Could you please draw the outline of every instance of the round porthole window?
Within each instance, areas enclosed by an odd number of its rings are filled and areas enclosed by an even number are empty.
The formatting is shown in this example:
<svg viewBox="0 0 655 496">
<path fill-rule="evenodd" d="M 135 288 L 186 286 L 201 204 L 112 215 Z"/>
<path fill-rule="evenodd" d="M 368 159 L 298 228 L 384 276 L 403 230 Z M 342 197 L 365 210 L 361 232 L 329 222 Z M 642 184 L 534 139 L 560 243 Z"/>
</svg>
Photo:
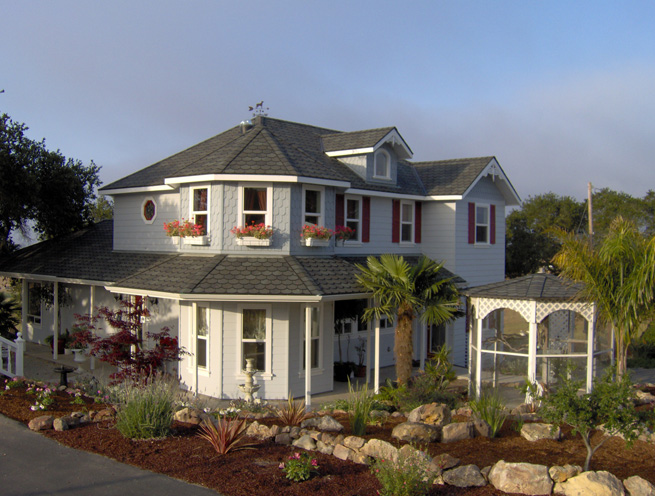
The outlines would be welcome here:
<svg viewBox="0 0 655 496">
<path fill-rule="evenodd" d="M 143 219 L 145 223 L 149 224 L 153 223 L 156 217 L 157 211 L 157 207 L 155 202 L 153 198 L 149 197 L 144 200 L 142 206 L 142 210 L 141 214 Z"/>
</svg>

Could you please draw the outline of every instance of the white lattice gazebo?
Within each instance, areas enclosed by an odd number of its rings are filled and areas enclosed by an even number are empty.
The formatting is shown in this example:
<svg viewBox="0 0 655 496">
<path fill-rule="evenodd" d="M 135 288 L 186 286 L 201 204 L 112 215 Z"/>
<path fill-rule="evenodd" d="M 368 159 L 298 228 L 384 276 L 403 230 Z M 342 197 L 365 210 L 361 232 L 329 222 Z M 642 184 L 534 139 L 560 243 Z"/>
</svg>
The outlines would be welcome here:
<svg viewBox="0 0 655 496">
<path fill-rule="evenodd" d="M 465 292 L 469 298 L 471 317 L 469 322 L 470 340 L 469 378 L 478 396 L 483 386 L 490 386 L 496 389 L 511 387 L 516 391 L 516 386 L 524 384 L 525 379 L 546 387 L 555 384 L 562 373 L 573 374 L 575 379 L 585 380 L 587 393 L 592 389 L 594 378 L 603 367 L 611 364 L 613 354 L 611 334 L 604 328 L 596 328 L 595 303 L 575 299 L 580 288 L 549 274 L 534 274 L 510 280 L 471 288 Z"/>
</svg>

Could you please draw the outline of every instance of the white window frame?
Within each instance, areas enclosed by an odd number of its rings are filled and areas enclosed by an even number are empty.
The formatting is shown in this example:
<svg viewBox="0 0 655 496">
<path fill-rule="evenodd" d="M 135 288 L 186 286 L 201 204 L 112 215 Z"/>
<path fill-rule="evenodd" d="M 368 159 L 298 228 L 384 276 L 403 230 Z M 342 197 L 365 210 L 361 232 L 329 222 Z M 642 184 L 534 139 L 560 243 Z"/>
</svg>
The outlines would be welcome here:
<svg viewBox="0 0 655 496">
<path fill-rule="evenodd" d="M 358 226 L 355 237 L 351 238 L 345 242 L 348 244 L 357 244 L 361 242 L 362 222 L 362 214 L 363 202 L 361 196 L 345 195 L 344 200 L 344 226 L 348 226 L 349 221 L 353 222 L 356 221 Z M 358 212 L 358 218 L 348 218 L 348 200 L 353 201 L 357 201 L 359 205 Z"/>
<path fill-rule="evenodd" d="M 244 227 L 246 226 L 245 219 L 245 215 L 251 213 L 260 213 L 260 211 L 249 211 L 244 209 L 245 191 L 246 188 L 266 188 L 266 198 L 265 225 L 272 226 L 273 186 L 269 183 L 239 183 L 238 192 L 238 226 Z"/>
<path fill-rule="evenodd" d="M 237 336 L 238 340 L 236 358 L 236 376 L 240 379 L 245 379 L 245 374 L 243 374 L 243 317 L 243 311 L 247 309 L 265 310 L 266 314 L 265 321 L 266 328 L 265 349 L 265 361 L 266 367 L 264 371 L 257 371 L 256 376 L 269 381 L 273 377 L 272 370 L 272 308 L 270 304 L 256 304 L 244 304 L 238 305 L 237 310 L 236 322 L 237 328 Z M 256 342 L 250 340 L 246 342 Z"/>
<path fill-rule="evenodd" d="M 209 350 L 210 343 L 209 338 L 211 325 L 210 320 L 211 313 L 208 305 L 197 304 L 195 306 L 195 313 L 193 317 L 193 333 L 195 338 L 194 347 L 196 354 L 196 363 L 199 370 L 206 371 L 208 372 L 210 368 L 210 348 Z M 206 314 L 206 318 L 207 328 L 205 336 L 201 336 L 198 332 L 198 313 L 200 310 L 204 310 Z M 206 353 L 205 360 L 206 365 L 204 366 L 200 365 L 198 359 L 198 340 L 204 340 Z"/>
<path fill-rule="evenodd" d="M 325 198 L 325 191 L 323 187 L 309 186 L 303 186 L 302 203 L 302 221 L 303 225 L 311 224 L 306 221 L 306 217 L 308 214 L 317 217 L 317 221 L 316 226 L 324 226 Z M 319 193 L 319 213 L 309 212 L 306 211 L 306 197 L 307 191 L 315 191 Z"/>
<path fill-rule="evenodd" d="M 415 237 L 415 205 L 413 201 L 401 201 L 400 206 L 400 227 L 399 240 L 401 244 L 413 244 Z M 403 225 L 410 225 L 411 227 L 409 240 L 403 240 Z M 405 207 L 409 208 L 411 215 L 411 221 L 408 222 L 403 220 L 403 208 Z"/>
<path fill-rule="evenodd" d="M 490 244 L 490 220 L 491 210 L 489 204 L 485 204 L 475 203 L 475 244 L 484 246 Z M 478 220 L 478 208 L 485 209 L 487 214 L 486 216 L 487 218 L 486 223 L 480 222 Z M 486 240 L 481 242 L 478 238 L 478 227 L 486 227 Z"/>
<path fill-rule="evenodd" d="M 312 374 L 323 371 L 323 320 L 320 306 L 311 306 L 312 310 L 316 310 L 318 313 L 318 336 L 311 339 L 317 341 L 318 351 L 318 364 L 314 367 L 311 368 Z M 301 322 L 300 331 L 303 337 L 300 339 L 299 362 L 299 367 L 301 375 L 305 373 L 305 367 L 303 363 L 305 348 L 305 306 L 301 304 L 300 324 Z"/>
<path fill-rule="evenodd" d="M 374 156 L 373 165 L 373 178 L 378 179 L 390 179 L 391 175 L 391 157 L 388 151 L 380 149 L 375 152 Z M 378 158 L 383 156 L 385 160 L 386 169 L 386 173 L 383 175 L 378 174 L 378 170 L 377 166 L 378 162 Z"/>
<path fill-rule="evenodd" d="M 211 224 L 210 220 L 211 202 L 211 190 L 210 185 L 198 185 L 190 188 L 189 205 L 189 218 L 191 222 L 195 223 L 195 216 L 198 214 L 202 215 L 206 215 L 206 227 L 204 235 L 208 235 L 210 232 L 210 228 Z M 206 210 L 194 210 L 194 202 L 195 190 L 207 189 L 207 205 Z"/>
<path fill-rule="evenodd" d="M 41 293 L 42 283 L 38 282 L 32 282 L 28 281 L 27 286 L 27 322 L 35 326 L 41 326 L 42 320 L 43 309 L 42 308 Z M 36 290 L 38 287 L 38 298 L 39 300 L 38 305 L 39 311 L 38 315 L 30 313 L 32 299 L 30 295 L 30 290 L 32 287 Z"/>
</svg>

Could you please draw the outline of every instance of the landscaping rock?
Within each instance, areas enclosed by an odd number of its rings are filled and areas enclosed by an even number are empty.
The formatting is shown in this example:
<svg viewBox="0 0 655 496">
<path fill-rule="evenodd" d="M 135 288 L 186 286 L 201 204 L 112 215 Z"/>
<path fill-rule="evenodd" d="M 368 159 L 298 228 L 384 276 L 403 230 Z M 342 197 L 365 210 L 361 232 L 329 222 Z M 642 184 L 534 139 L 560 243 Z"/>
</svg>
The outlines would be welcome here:
<svg viewBox="0 0 655 496">
<path fill-rule="evenodd" d="M 210 416 L 203 411 L 195 408 L 187 407 L 177 411 L 174 415 L 174 420 L 194 425 L 198 425 L 205 420 L 209 420 Z"/>
<path fill-rule="evenodd" d="M 654 403 L 655 401 L 655 397 L 653 394 L 646 392 L 638 390 L 636 390 L 635 393 L 635 403 L 637 406 L 647 404 Z"/>
<path fill-rule="evenodd" d="M 471 417 L 473 412 L 470 406 L 465 406 L 459 408 L 454 411 L 455 414 L 459 416 Z"/>
<path fill-rule="evenodd" d="M 28 426 L 30 430 L 37 431 L 44 430 L 48 430 L 53 428 L 54 417 L 50 415 L 44 415 L 35 418 L 29 421 Z"/>
<path fill-rule="evenodd" d="M 295 439 L 299 438 L 301 434 L 300 435 L 301 430 L 300 427 L 296 426 L 292 426 L 290 429 L 289 433 L 292 438 Z"/>
<path fill-rule="evenodd" d="M 532 406 L 528 404 L 524 403 L 523 403 L 511 410 L 510 414 L 516 416 L 521 416 L 524 414 L 534 413 L 532 411 Z"/>
<path fill-rule="evenodd" d="M 366 465 L 370 464 L 370 457 L 369 457 L 359 452 L 354 451 L 350 460 L 358 464 Z"/>
<path fill-rule="evenodd" d="M 552 480 L 556 483 L 560 483 L 565 481 L 572 477 L 576 476 L 583 472 L 581 466 L 568 464 L 563 466 L 553 466 L 549 468 L 549 474 Z"/>
<path fill-rule="evenodd" d="M 366 442 L 366 440 L 360 437 L 354 436 L 349 436 L 344 439 L 343 444 L 345 446 L 349 448 L 354 450 L 358 450 L 362 448 Z"/>
<path fill-rule="evenodd" d="M 248 427 L 246 431 L 246 435 L 249 436 L 264 440 L 269 439 L 275 437 L 270 428 L 266 425 L 260 424 L 256 421 L 253 421 Z"/>
<path fill-rule="evenodd" d="M 333 453 L 333 457 L 334 456 L 342 460 L 347 460 L 353 456 L 351 455 L 355 452 L 354 451 L 341 444 L 339 444 L 334 447 Z"/>
<path fill-rule="evenodd" d="M 424 405 L 418 407 L 411 412 L 408 417 L 408 422 L 419 422 L 431 425 L 442 426 L 451 423 L 451 413 L 449 407 L 444 404 L 431 403 Z"/>
<path fill-rule="evenodd" d="M 307 450 L 316 450 L 316 442 L 311 436 L 306 434 L 292 442 L 293 446 Z"/>
<path fill-rule="evenodd" d="M 473 431 L 474 433 L 473 422 L 461 422 L 459 423 L 452 423 L 444 426 L 442 430 L 442 442 L 444 443 L 455 442 L 461 440 L 474 438 Z"/>
<path fill-rule="evenodd" d="M 522 426 L 521 433 L 522 437 L 529 441 L 536 441 L 544 439 L 559 440 L 561 436 L 561 432 L 558 426 L 554 432 L 551 431 L 552 426 L 551 424 L 537 423 L 527 423 Z"/>
<path fill-rule="evenodd" d="M 376 420 L 380 419 L 381 420 L 387 419 L 387 418 L 391 417 L 391 413 L 387 411 L 381 410 L 372 410 L 369 415 L 371 419 Z"/>
<path fill-rule="evenodd" d="M 622 482 L 629 496 L 655 496 L 655 485 L 638 476 L 632 476 Z"/>
<path fill-rule="evenodd" d="M 398 449 L 388 442 L 376 439 L 371 439 L 360 449 L 361 453 L 376 459 L 383 459 L 397 461 L 398 457 Z"/>
<path fill-rule="evenodd" d="M 292 441 L 293 441 L 289 433 L 281 433 L 275 436 L 275 443 L 278 444 L 287 445 L 291 445 Z"/>
<path fill-rule="evenodd" d="M 492 466 L 487 466 L 481 469 L 481 473 L 486 480 L 489 481 L 489 474 L 492 468 Z"/>
<path fill-rule="evenodd" d="M 473 426 L 476 437 L 481 437 L 492 438 L 492 429 L 490 425 L 485 421 L 481 419 L 473 419 Z"/>
<path fill-rule="evenodd" d="M 424 443 L 435 442 L 439 440 L 441 432 L 441 428 L 435 425 L 413 422 L 405 422 L 394 427 L 392 431 L 392 437 L 399 440 L 407 442 Z"/>
<path fill-rule="evenodd" d="M 479 487 L 487 485 L 487 482 L 476 465 L 467 465 L 459 467 L 442 472 L 442 476 L 445 483 L 451 485 L 462 488 L 469 487 Z"/>
<path fill-rule="evenodd" d="M 314 428 L 323 431 L 336 432 L 340 432 L 344 430 L 344 426 L 337 421 L 332 417 L 326 414 L 325 416 L 308 419 L 302 422 L 301 427 L 304 428 Z"/>
<path fill-rule="evenodd" d="M 562 483 L 555 484 L 554 491 L 555 494 L 563 494 L 566 496 L 625 496 L 623 485 L 613 474 L 605 471 L 595 472 L 589 471 L 573 477 Z"/>
<path fill-rule="evenodd" d="M 64 431 L 76 426 L 80 425 L 80 418 L 75 417 L 71 415 L 67 416 L 64 416 L 57 418 L 53 421 L 53 427 L 55 431 Z"/>
<path fill-rule="evenodd" d="M 550 495 L 553 487 L 553 482 L 549 475 L 547 466 L 542 465 L 538 465 L 526 463 L 507 463 L 500 459 L 491 469 L 488 475 L 489 482 L 498 490 L 509 493 L 519 493 L 531 495 Z"/>
<path fill-rule="evenodd" d="M 429 454 L 410 445 L 403 445 L 398 451 L 398 456 L 405 459 L 420 460 L 429 464 L 431 462 L 431 458 Z"/>
<path fill-rule="evenodd" d="M 316 442 L 316 450 L 323 454 L 332 455 L 334 450 L 334 447 L 323 442 L 319 440 L 319 441 Z"/>
<path fill-rule="evenodd" d="M 460 460 L 446 453 L 444 453 L 434 457 L 432 460 L 432 463 L 437 465 L 443 470 L 447 470 L 457 466 L 460 462 Z"/>
</svg>

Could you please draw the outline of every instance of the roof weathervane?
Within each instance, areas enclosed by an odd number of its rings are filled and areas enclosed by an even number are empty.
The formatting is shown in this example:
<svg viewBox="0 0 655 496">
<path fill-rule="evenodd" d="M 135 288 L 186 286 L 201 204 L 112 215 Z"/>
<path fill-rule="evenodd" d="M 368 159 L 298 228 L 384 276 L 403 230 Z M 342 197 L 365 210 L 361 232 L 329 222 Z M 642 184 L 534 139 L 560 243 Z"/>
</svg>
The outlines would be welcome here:
<svg viewBox="0 0 655 496">
<path fill-rule="evenodd" d="M 253 117 L 262 116 L 266 117 L 269 114 L 267 113 L 269 109 L 268 107 L 264 108 L 263 105 L 264 101 L 262 100 L 253 107 L 254 106 L 249 106 L 249 111 L 253 112 Z"/>
</svg>

